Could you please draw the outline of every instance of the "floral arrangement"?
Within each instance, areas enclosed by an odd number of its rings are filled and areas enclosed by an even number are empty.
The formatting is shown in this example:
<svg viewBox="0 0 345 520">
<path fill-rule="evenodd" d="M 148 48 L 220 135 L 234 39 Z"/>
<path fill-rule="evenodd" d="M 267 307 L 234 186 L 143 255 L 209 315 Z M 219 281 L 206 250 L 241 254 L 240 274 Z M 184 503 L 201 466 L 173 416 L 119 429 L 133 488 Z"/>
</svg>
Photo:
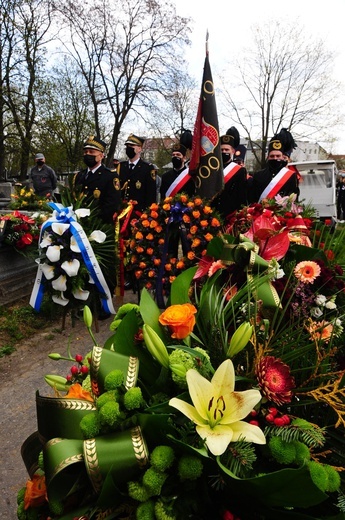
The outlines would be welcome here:
<svg viewBox="0 0 345 520">
<path fill-rule="evenodd" d="M 33 188 L 21 185 L 17 185 L 15 191 L 15 193 L 10 195 L 12 200 L 9 205 L 10 209 L 14 210 L 19 209 L 27 211 L 49 211 L 48 200 L 46 197 L 41 197 L 35 194 Z"/>
<path fill-rule="evenodd" d="M 42 226 L 38 245 L 39 249 L 38 270 L 30 302 L 35 309 L 39 311 L 44 293 L 49 294 L 54 303 L 67 309 L 74 309 L 93 301 L 92 308 L 101 299 L 104 311 L 108 313 L 114 313 L 110 291 L 102 269 L 114 260 L 114 247 L 113 233 L 109 233 L 109 226 L 102 224 L 99 219 L 92 217 L 90 208 L 77 207 L 73 210 L 73 206 L 65 207 L 61 204 L 55 203 L 48 203 L 53 211 L 52 215 Z M 94 226 L 104 227 L 105 231 Z"/>
<path fill-rule="evenodd" d="M 46 213 L 35 213 L 28 215 L 22 213 L 17 210 L 13 212 L 0 215 L 0 226 L 4 228 L 3 238 L 2 239 L 4 243 L 11 246 L 19 252 L 29 257 L 34 256 L 37 252 L 38 242 L 42 223 L 50 216 Z"/>
<path fill-rule="evenodd" d="M 292 199 L 277 199 L 275 205 L 256 205 L 242 211 L 252 215 L 251 225 L 233 220 L 227 233 L 212 238 L 199 264 L 184 271 L 172 281 L 168 306 L 162 312 L 147 289 L 142 289 L 140 305 L 128 304 L 121 306 L 111 326 L 112 334 L 102 347 L 92 335 L 93 347 L 87 354 L 62 358 L 72 365 L 67 376 L 47 375 L 46 380 L 56 393 L 51 397 L 37 396 L 38 436 L 29 438 L 21 449 L 31 478 L 18 495 L 18 519 L 135 519 L 139 520 L 194 519 L 247 520 L 306 519 L 341 520 L 345 514 L 344 474 L 345 466 L 344 434 L 345 408 L 343 333 L 345 282 L 341 264 L 344 232 L 304 217 L 300 207 L 285 208 Z M 89 308 L 84 307 L 84 321 L 91 335 L 92 317 Z M 61 360 L 61 355 L 52 353 L 51 358 Z"/>
<path fill-rule="evenodd" d="M 136 279 L 143 282 L 144 287 L 149 290 L 156 290 L 166 296 L 170 293 L 170 286 L 176 276 L 187 268 L 197 263 L 200 258 L 206 254 L 207 246 L 211 239 L 218 234 L 221 228 L 221 222 L 210 205 L 199 197 L 189 197 L 183 193 L 172 197 L 167 198 L 159 204 L 154 203 L 137 219 L 131 219 L 131 231 L 129 243 L 129 258 L 126 266 L 133 271 Z M 182 247 L 181 254 L 169 251 L 169 237 L 179 240 Z"/>
</svg>

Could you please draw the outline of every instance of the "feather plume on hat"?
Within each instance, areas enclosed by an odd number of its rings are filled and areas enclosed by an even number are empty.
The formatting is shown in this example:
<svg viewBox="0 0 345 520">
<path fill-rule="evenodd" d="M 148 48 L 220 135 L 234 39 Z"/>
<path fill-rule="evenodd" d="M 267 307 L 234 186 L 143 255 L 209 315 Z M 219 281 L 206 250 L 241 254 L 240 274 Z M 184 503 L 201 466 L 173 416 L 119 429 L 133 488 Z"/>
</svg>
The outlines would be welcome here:
<svg viewBox="0 0 345 520">
<path fill-rule="evenodd" d="M 297 146 L 297 145 L 292 135 L 288 129 L 284 128 L 283 127 L 277 135 L 276 138 L 280 140 L 282 144 L 283 148 L 284 154 L 290 157 L 293 151 Z"/>
<path fill-rule="evenodd" d="M 228 135 L 232 137 L 233 138 L 233 142 L 232 146 L 235 148 L 237 148 L 240 143 L 240 135 L 237 129 L 233 126 L 226 131 L 226 135 Z"/>
<path fill-rule="evenodd" d="M 189 130 L 182 129 L 182 131 L 181 135 L 179 139 L 181 145 L 182 145 L 187 149 L 192 150 L 192 146 L 193 136 L 191 131 Z"/>
</svg>

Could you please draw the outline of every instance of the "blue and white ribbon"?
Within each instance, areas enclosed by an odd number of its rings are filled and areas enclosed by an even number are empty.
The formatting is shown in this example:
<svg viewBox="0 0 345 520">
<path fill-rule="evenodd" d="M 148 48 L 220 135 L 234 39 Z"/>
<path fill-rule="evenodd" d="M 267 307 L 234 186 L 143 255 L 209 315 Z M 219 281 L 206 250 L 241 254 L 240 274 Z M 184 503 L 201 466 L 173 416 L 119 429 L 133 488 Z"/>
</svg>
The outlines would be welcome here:
<svg viewBox="0 0 345 520">
<path fill-rule="evenodd" d="M 41 243 L 42 235 L 46 229 L 54 223 L 69 223 L 72 234 L 75 239 L 80 251 L 87 269 L 99 292 L 103 309 L 108 313 L 115 314 L 110 291 L 98 262 L 88 239 L 81 225 L 75 219 L 75 215 L 72 207 L 65 207 L 61 204 L 52 202 L 48 204 L 54 211 L 52 217 L 45 221 L 41 227 L 39 243 Z M 44 275 L 41 264 L 39 263 L 35 281 L 30 300 L 30 304 L 35 310 L 39 310 L 42 302 L 44 291 Z"/>
</svg>

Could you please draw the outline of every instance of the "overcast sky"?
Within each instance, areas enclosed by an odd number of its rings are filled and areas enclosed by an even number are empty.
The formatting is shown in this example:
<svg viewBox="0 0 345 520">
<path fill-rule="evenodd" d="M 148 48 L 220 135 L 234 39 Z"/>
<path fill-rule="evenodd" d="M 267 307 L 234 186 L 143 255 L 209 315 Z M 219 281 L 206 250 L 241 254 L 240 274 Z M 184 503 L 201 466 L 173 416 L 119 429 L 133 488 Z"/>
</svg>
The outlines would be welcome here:
<svg viewBox="0 0 345 520">
<path fill-rule="evenodd" d="M 345 84 L 345 0 L 328 0 L 320 4 L 314 0 L 289 0 L 285 2 L 280 2 L 269 0 L 249 0 L 233 2 L 229 0 L 214 0 L 206 4 L 200 0 L 171 0 L 176 4 L 177 14 L 190 17 L 194 20 L 191 37 L 192 45 L 185 58 L 189 64 L 191 74 L 201 81 L 205 55 L 205 42 L 207 29 L 209 33 L 209 57 L 215 86 L 217 90 L 216 75 L 235 52 L 239 57 L 243 48 L 247 46 L 251 38 L 251 25 L 258 23 L 277 20 L 295 23 L 306 29 L 308 34 L 315 34 L 316 39 L 322 39 L 325 43 L 327 50 L 334 52 L 335 58 L 334 78 Z M 344 128 L 338 131 L 336 137 L 340 139 L 334 153 L 345 153 L 345 117 Z M 345 97 L 343 107 L 345 112 Z"/>
</svg>

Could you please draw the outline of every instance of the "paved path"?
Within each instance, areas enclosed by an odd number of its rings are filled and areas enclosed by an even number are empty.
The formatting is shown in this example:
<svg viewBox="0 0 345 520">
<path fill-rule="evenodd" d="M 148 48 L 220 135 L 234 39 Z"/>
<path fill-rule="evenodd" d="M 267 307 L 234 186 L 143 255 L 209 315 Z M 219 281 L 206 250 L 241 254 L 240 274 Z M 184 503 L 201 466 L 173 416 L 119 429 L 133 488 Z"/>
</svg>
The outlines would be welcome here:
<svg viewBox="0 0 345 520">
<path fill-rule="evenodd" d="M 68 373 L 71 364 L 67 362 L 54 361 L 47 357 L 50 352 L 57 352 L 65 356 L 67 347 L 70 340 L 72 356 L 78 353 L 84 355 L 92 348 L 93 343 L 82 321 L 78 321 L 73 329 L 70 322 L 67 318 L 64 332 L 58 332 L 51 327 L 38 333 L 34 338 L 20 342 L 17 346 L 17 350 L 12 354 L 0 359 L 0 383 L 1 403 L 0 426 L 1 458 L 0 485 L 0 520 L 16 520 L 16 498 L 18 490 L 25 485 L 28 475 L 20 453 L 22 442 L 37 429 L 36 418 L 35 395 L 37 389 L 43 395 L 51 395 L 52 389 L 44 382 L 44 375 L 57 373 L 63 375 Z M 99 322 L 99 333 L 94 333 L 98 344 L 102 344 L 111 334 L 109 328 L 112 318 Z M 137 297 L 130 291 L 126 291 L 124 302 L 131 301 L 137 304 Z M 115 300 L 114 305 L 116 310 L 121 302 Z"/>
</svg>

